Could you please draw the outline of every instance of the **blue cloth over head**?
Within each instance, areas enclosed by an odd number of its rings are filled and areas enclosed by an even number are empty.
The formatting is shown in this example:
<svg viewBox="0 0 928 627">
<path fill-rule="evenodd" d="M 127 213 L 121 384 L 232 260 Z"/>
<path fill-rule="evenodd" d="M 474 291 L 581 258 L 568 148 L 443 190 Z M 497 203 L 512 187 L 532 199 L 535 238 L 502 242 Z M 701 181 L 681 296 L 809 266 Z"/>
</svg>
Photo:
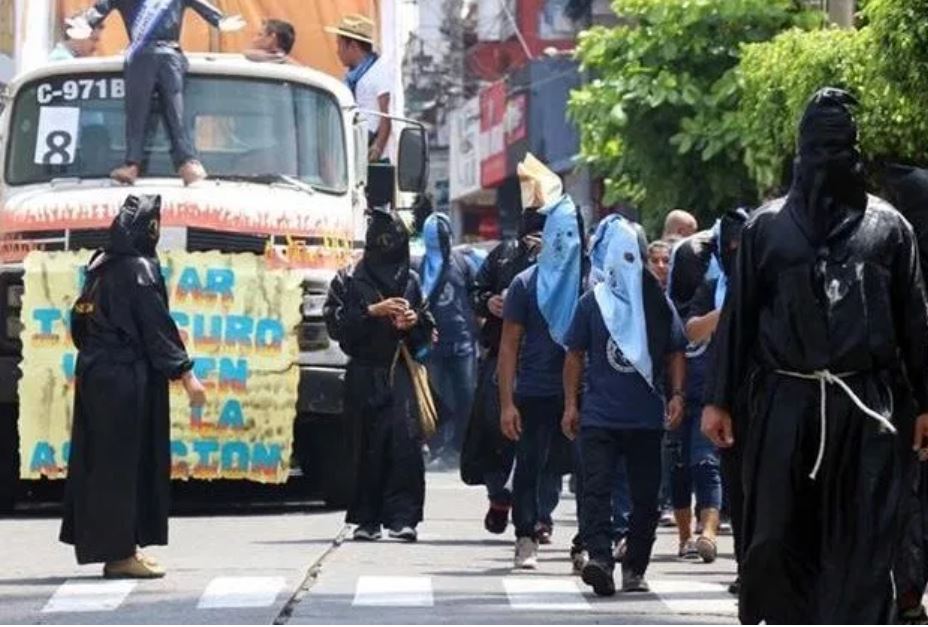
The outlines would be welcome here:
<svg viewBox="0 0 928 627">
<path fill-rule="evenodd" d="M 451 227 L 450 220 L 443 214 L 433 213 L 426 219 L 423 229 L 423 241 L 425 248 L 425 255 L 422 261 L 420 272 L 421 276 L 422 291 L 425 298 L 429 299 L 441 280 L 442 274 L 450 253 L 451 235 Z"/>
<path fill-rule="evenodd" d="M 537 291 L 538 307 L 548 325 L 551 338 L 562 347 L 580 297 L 582 266 L 582 241 L 577 209 L 570 197 L 565 195 L 559 200 L 539 210 L 547 216 L 542 236 L 542 249 L 538 259 Z"/>
<path fill-rule="evenodd" d="M 604 267 L 607 249 L 612 232 L 610 228 L 618 221 L 625 219 L 616 214 L 611 214 L 602 219 L 597 226 L 590 241 L 591 276 L 590 275 L 591 284 L 597 284 L 603 281 L 605 277 Z"/>
<path fill-rule="evenodd" d="M 627 360 L 653 389 L 653 364 L 648 343 L 647 323 L 643 294 L 643 282 L 644 264 L 635 230 L 628 223 L 618 223 L 607 250 L 605 265 L 606 280 L 594 288 L 594 294 L 606 327 L 613 340 Z"/>
</svg>

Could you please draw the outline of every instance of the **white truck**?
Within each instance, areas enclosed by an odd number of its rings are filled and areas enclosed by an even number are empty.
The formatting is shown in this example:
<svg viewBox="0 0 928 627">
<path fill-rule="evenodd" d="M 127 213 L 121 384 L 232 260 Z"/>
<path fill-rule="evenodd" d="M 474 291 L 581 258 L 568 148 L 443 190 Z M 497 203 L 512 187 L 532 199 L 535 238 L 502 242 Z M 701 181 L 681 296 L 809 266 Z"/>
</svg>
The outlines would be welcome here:
<svg viewBox="0 0 928 627">
<path fill-rule="evenodd" d="M 0 120 L 0 509 L 10 507 L 22 487 L 18 472 L 17 422 L 35 418 L 18 412 L 17 384 L 21 357 L 22 260 L 32 251 L 90 251 L 104 244 L 107 227 L 128 193 L 160 194 L 163 199 L 162 249 L 278 256 L 304 274 L 299 366 L 301 371 L 298 407 L 294 409 L 295 431 L 293 467 L 300 470 L 331 505 L 344 505 L 351 490 L 349 475 L 338 471 L 350 457 L 341 419 L 345 356 L 327 335 L 322 318 L 322 306 L 330 279 L 362 247 L 367 203 L 382 204 L 423 191 L 429 162 L 424 127 L 403 119 L 393 123 L 399 139 L 398 167 L 367 164 L 368 134 L 348 88 L 329 76 L 304 67 L 250 62 L 240 55 L 192 54 L 185 95 L 185 118 L 210 179 L 185 188 L 173 169 L 169 142 L 155 101 L 142 176 L 132 189 L 114 184 L 107 175 L 121 161 L 125 152 L 123 57 L 95 58 L 52 63 L 19 75 L 6 89 Z"/>
</svg>

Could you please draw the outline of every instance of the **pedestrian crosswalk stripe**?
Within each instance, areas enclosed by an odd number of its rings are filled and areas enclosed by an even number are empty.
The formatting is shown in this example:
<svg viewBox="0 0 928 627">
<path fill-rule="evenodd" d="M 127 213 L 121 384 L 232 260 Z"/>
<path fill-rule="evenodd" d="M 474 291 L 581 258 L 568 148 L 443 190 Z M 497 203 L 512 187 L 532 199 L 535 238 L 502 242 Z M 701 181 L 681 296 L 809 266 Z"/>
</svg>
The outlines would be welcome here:
<svg viewBox="0 0 928 627">
<path fill-rule="evenodd" d="M 432 607 L 434 603 L 432 581 L 431 577 L 361 576 L 357 580 L 353 606 L 402 607 Z"/>
<path fill-rule="evenodd" d="M 503 581 L 504 586 L 511 608 L 521 610 L 581 611 L 590 609 L 589 603 L 583 596 L 574 580 L 570 579 L 539 579 L 528 577 L 506 577 Z"/>
<path fill-rule="evenodd" d="M 132 580 L 96 581 L 77 581 L 69 580 L 60 586 L 42 609 L 43 613 L 99 612 L 115 610 L 122 604 L 138 583 Z"/>
<path fill-rule="evenodd" d="M 649 581 L 651 590 L 673 613 L 691 613 L 732 615 L 737 614 L 737 608 L 736 599 L 728 591 L 725 585 L 689 580 L 663 579 Z"/>
<path fill-rule="evenodd" d="M 285 577 L 256 577 L 242 576 L 240 577 L 217 577 L 210 582 L 199 600 L 197 608 L 202 609 L 231 608 L 256 608 L 272 606 L 286 583 Z"/>
</svg>

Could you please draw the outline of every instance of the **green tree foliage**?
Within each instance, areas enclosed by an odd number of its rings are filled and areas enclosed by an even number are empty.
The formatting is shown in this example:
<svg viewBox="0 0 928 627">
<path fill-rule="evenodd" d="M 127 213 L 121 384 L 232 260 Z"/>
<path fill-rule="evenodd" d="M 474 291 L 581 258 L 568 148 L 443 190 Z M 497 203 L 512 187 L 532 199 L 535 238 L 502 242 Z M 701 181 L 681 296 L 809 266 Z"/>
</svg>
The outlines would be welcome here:
<svg viewBox="0 0 928 627">
<path fill-rule="evenodd" d="M 633 200 L 643 209 L 647 226 L 653 227 L 670 208 L 688 208 L 705 220 L 726 209 L 756 199 L 757 189 L 743 158 L 740 120 L 737 115 L 741 91 L 736 72 L 743 44 L 769 41 L 778 33 L 795 26 L 808 28 L 820 25 L 822 16 L 798 9 L 799 3 L 783 0 L 614 0 L 613 6 L 622 23 L 614 28 L 595 27 L 581 36 L 577 55 L 593 80 L 572 95 L 570 111 L 581 131 L 581 155 L 594 171 L 606 177 L 609 200 Z"/>
<path fill-rule="evenodd" d="M 832 85 L 849 90 L 861 101 L 857 113 L 860 129 L 862 153 L 868 161 L 900 161 L 928 164 L 928 67 L 928 0 L 869 0 L 863 15 L 862 27 L 857 30 L 826 29 L 813 32 L 789 31 L 769 42 L 746 46 L 736 74 L 742 93 L 735 125 L 740 128 L 746 164 L 752 177 L 762 190 L 776 187 L 791 159 L 799 119 L 810 95 L 820 87 Z"/>
</svg>

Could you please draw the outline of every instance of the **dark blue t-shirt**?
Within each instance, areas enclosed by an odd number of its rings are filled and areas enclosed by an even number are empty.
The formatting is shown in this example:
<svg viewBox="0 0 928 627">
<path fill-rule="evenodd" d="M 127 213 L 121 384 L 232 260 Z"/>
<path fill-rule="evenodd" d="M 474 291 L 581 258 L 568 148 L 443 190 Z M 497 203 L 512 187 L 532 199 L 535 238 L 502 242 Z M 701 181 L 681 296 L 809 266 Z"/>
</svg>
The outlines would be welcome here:
<svg viewBox="0 0 928 627">
<path fill-rule="evenodd" d="M 469 296 L 469 290 L 473 283 L 473 274 L 467 261 L 458 252 L 452 252 L 445 275 L 444 283 L 439 292 L 433 295 L 430 301 L 430 310 L 435 319 L 439 342 L 432 348 L 432 354 L 437 357 L 465 356 L 473 354 L 475 349 L 476 327 L 474 314 Z"/>
<path fill-rule="evenodd" d="M 582 297 L 566 340 L 569 350 L 585 352 L 587 357 L 585 372 L 585 389 L 582 401 L 581 416 L 582 426 L 619 429 L 664 429 L 664 401 L 661 382 L 655 382 L 657 389 L 652 389 L 644 378 L 625 357 L 613 340 L 606 327 L 593 290 Z M 683 351 L 686 345 L 684 330 L 678 316 L 674 314 L 669 344 L 666 348 L 666 354 Z M 667 355 L 654 355 L 651 360 L 661 360 Z M 662 373 L 664 369 L 659 364 L 655 370 Z"/>
<path fill-rule="evenodd" d="M 515 277 L 506 294 L 503 320 L 521 325 L 525 329 L 520 350 L 515 393 L 520 396 L 537 397 L 563 396 L 563 367 L 565 350 L 551 338 L 548 325 L 537 304 L 537 266 L 533 265 Z"/>
<path fill-rule="evenodd" d="M 691 344 L 687 348 L 687 384 L 686 388 L 687 404 L 696 407 L 703 405 L 704 388 L 709 360 L 711 340 L 698 345 Z M 717 280 L 711 279 L 705 281 L 697 290 L 691 302 L 686 323 L 696 317 L 702 317 L 715 310 L 715 292 Z"/>
</svg>

